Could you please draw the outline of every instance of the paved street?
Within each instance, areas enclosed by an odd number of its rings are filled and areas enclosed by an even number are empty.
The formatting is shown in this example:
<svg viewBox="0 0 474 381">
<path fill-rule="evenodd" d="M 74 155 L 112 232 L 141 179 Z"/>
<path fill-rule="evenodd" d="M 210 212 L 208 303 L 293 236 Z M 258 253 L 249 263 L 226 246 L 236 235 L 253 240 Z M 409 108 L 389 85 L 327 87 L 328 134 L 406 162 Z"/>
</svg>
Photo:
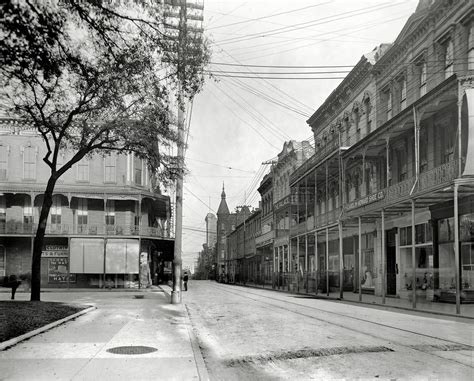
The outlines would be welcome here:
<svg viewBox="0 0 474 381">
<path fill-rule="evenodd" d="M 205 360 L 211 379 L 310 379 L 344 378 L 421 379 L 470 380 L 473 376 L 473 339 L 472 320 L 440 317 L 435 315 L 415 314 L 310 298 L 266 290 L 247 288 L 204 281 L 192 281 L 188 292 L 184 293 L 183 300 L 187 308 Z"/>
</svg>

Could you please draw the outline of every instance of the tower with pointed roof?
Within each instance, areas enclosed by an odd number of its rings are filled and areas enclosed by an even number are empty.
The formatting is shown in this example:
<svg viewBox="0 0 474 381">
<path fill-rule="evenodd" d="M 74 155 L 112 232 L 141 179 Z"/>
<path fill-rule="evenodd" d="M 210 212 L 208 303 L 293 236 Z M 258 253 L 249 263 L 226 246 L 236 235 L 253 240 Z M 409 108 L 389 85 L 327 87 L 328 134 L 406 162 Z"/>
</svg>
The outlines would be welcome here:
<svg viewBox="0 0 474 381">
<path fill-rule="evenodd" d="M 224 275 L 226 271 L 227 247 L 227 241 L 226 237 L 231 231 L 235 229 L 236 223 L 237 213 L 231 213 L 227 204 L 226 198 L 225 187 L 223 182 L 221 197 L 221 201 L 217 213 L 217 254 L 218 274 L 220 279 L 224 281 Z"/>
<path fill-rule="evenodd" d="M 230 213 L 226 200 L 226 195 L 224 186 L 224 182 L 223 184 L 221 196 L 221 200 L 217 213 L 218 217 L 220 215 L 224 216 L 225 215 L 229 215 Z"/>
</svg>

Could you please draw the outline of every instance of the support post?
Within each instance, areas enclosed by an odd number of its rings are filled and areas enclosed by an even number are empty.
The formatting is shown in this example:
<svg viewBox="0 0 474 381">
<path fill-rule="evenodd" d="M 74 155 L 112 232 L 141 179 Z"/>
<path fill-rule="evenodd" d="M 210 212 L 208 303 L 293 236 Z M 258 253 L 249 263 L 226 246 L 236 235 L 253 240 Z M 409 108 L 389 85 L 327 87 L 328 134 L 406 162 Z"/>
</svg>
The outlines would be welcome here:
<svg viewBox="0 0 474 381">
<path fill-rule="evenodd" d="M 382 277 L 381 282 L 382 300 L 382 304 L 385 304 L 386 284 L 386 268 L 385 263 L 386 253 L 385 232 L 385 216 L 384 209 L 382 209 L 381 214 L 381 250 L 381 257 Z"/>
<path fill-rule="evenodd" d="M 183 192 L 183 172 L 182 163 L 184 156 L 184 125 L 185 119 L 184 104 L 179 106 L 178 113 L 178 155 L 179 165 L 176 183 L 176 206 L 175 241 L 173 267 L 173 288 L 171 294 L 171 304 L 177 304 L 181 303 L 181 283 L 182 261 L 181 257 L 182 245 L 182 214 Z"/>
<path fill-rule="evenodd" d="M 319 265 L 318 260 L 319 262 L 318 249 L 318 234 L 316 230 L 314 234 L 315 236 L 314 250 L 315 260 L 315 293 L 317 296 L 318 292 L 319 280 L 318 278 L 319 270 Z"/>
<path fill-rule="evenodd" d="M 362 241 L 362 237 L 361 230 L 362 232 L 361 223 L 361 217 L 358 217 L 358 269 L 359 269 L 358 273 L 359 297 L 359 301 L 362 301 L 362 283 L 361 285 L 362 279 L 362 244 L 361 239 Z"/>
<path fill-rule="evenodd" d="M 339 279 L 340 287 L 339 286 L 340 290 L 339 289 L 340 295 L 340 299 L 343 299 L 343 283 L 344 279 L 343 274 L 344 276 L 343 265 L 343 240 L 342 233 L 343 235 L 342 223 L 340 220 L 338 223 L 339 249 L 339 271 L 340 281 Z"/>
<path fill-rule="evenodd" d="M 142 287 L 141 282 L 141 262 L 140 264 L 141 258 L 141 227 L 142 221 L 141 214 L 142 202 L 142 198 L 140 194 L 139 196 L 139 213 L 140 219 L 139 217 L 138 236 L 138 246 L 139 250 L 138 261 L 138 266 L 139 271 L 138 278 L 139 289 L 143 288 Z"/>
<path fill-rule="evenodd" d="M 412 308 L 415 309 L 416 307 L 416 258 L 415 237 L 416 237 L 415 230 L 415 201 L 413 198 L 411 201 L 411 227 L 412 233 L 411 231 L 412 251 L 412 278 L 413 276 L 412 285 Z"/>
<path fill-rule="evenodd" d="M 308 279 L 309 279 L 308 276 L 309 272 L 308 269 L 308 235 L 305 235 L 305 265 L 306 283 L 306 292 L 307 294 L 309 290 Z"/>
<path fill-rule="evenodd" d="M 326 228 L 326 282 L 327 296 L 329 296 L 329 230 L 330 229 Z"/>
<path fill-rule="evenodd" d="M 299 260 L 300 254 L 299 250 L 300 244 L 300 238 L 298 235 L 296 238 L 296 264 L 295 268 L 296 268 L 295 274 L 296 280 L 296 291 L 299 292 Z"/>
<path fill-rule="evenodd" d="M 454 243 L 455 265 L 455 271 L 456 293 L 456 314 L 461 314 L 460 307 L 460 301 L 461 303 L 460 294 L 461 290 L 460 289 L 460 258 L 459 231 L 459 227 L 458 194 L 458 190 L 459 184 L 455 183 L 454 186 L 454 239 L 455 237 Z"/>
<path fill-rule="evenodd" d="M 386 187 L 389 187 L 390 183 L 389 179 L 390 171 L 389 153 L 389 139 L 387 139 L 386 142 Z"/>
</svg>

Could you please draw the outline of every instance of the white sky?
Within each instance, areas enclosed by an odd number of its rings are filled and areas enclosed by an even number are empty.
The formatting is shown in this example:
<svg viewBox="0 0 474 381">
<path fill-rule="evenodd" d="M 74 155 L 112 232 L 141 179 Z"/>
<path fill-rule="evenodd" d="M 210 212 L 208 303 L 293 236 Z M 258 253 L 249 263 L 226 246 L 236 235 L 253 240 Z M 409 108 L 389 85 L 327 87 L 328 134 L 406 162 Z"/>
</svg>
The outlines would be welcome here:
<svg viewBox="0 0 474 381">
<path fill-rule="evenodd" d="M 316 110 L 342 79 L 284 79 L 270 80 L 217 77 L 206 81 L 203 91 L 194 100 L 186 158 L 186 163 L 189 173 L 185 178 L 183 211 L 183 266 L 191 266 L 205 242 L 205 216 L 210 211 L 215 213 L 219 205 L 222 186 L 224 180 L 229 209 L 233 211 L 237 205 L 245 204 L 258 207 L 259 196 L 256 190 L 263 174 L 268 172 L 269 166 L 262 167 L 262 162 L 272 159 L 281 151 L 284 141 L 292 139 L 300 141 L 312 137 L 311 129 L 306 123 L 307 117 L 252 94 L 258 90 L 275 101 L 309 116 Z M 371 0 L 302 0 L 284 1 L 278 0 L 220 1 L 204 0 L 204 27 L 206 36 L 211 40 L 212 62 L 233 64 L 311 66 L 355 65 L 362 56 L 381 43 L 393 42 L 409 17 L 415 10 L 418 0 L 395 1 Z M 242 72 L 228 75 L 250 75 L 249 71 L 266 72 L 266 76 L 291 77 L 344 77 L 350 67 L 320 69 L 250 68 L 211 64 L 209 70 L 219 73 L 223 71 Z M 330 71 L 326 74 L 269 74 L 279 72 L 299 72 Z"/>
</svg>

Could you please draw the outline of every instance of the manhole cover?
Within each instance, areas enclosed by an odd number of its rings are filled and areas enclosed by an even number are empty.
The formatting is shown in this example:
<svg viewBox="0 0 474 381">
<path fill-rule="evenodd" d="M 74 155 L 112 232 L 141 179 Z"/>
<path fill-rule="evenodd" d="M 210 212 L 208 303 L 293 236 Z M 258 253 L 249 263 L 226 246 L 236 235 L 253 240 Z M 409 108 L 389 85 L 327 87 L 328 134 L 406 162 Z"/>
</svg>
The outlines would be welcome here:
<svg viewBox="0 0 474 381">
<path fill-rule="evenodd" d="M 107 352 L 114 353 L 112 354 L 133 355 L 144 354 L 151 353 L 157 351 L 157 348 L 145 346 L 122 346 L 118 347 L 115 347 L 107 349 Z"/>
</svg>

